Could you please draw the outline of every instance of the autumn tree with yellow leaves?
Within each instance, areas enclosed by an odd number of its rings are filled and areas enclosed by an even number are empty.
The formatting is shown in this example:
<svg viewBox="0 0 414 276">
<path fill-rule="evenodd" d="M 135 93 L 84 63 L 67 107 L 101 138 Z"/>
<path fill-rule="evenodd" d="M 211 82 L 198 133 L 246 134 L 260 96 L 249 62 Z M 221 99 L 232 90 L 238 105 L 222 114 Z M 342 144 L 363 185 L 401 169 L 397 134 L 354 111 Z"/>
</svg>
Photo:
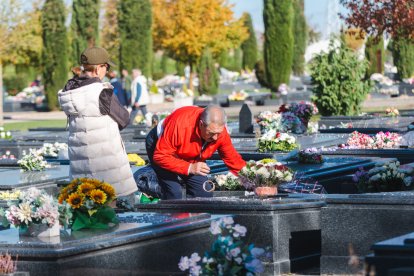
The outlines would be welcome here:
<svg viewBox="0 0 414 276">
<path fill-rule="evenodd" d="M 231 5 L 224 0 L 152 0 L 154 25 L 153 26 L 153 39 L 155 48 L 166 51 L 171 57 L 178 61 L 188 64 L 191 68 L 190 80 L 189 81 L 190 89 L 193 89 L 192 81 L 193 77 L 193 70 L 198 63 L 205 48 L 208 47 L 212 54 L 216 57 L 221 53 L 230 49 L 238 47 L 248 36 L 248 32 L 242 20 L 235 20 Z"/>
</svg>

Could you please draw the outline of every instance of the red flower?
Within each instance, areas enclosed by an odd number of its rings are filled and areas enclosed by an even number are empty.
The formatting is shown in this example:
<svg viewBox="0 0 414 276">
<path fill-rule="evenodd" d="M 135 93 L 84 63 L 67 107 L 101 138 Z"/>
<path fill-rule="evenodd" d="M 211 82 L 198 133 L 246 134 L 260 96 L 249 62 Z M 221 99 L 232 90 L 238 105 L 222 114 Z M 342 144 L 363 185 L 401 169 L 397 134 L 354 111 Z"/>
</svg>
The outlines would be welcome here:
<svg viewBox="0 0 414 276">
<path fill-rule="evenodd" d="M 280 132 L 277 132 L 275 137 L 278 138 L 282 135 L 281 134 Z"/>
</svg>

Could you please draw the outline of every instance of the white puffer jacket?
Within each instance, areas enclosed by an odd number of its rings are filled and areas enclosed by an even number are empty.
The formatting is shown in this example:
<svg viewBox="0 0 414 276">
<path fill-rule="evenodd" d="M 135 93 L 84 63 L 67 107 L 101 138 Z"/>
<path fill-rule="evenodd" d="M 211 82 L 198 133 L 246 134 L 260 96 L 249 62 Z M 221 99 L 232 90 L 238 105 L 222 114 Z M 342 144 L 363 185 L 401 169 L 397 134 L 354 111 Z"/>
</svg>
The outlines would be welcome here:
<svg viewBox="0 0 414 276">
<path fill-rule="evenodd" d="M 134 179 L 132 173 L 124 146 L 117 124 L 110 116 L 101 114 L 99 106 L 99 98 L 101 91 L 105 88 L 113 88 L 109 83 L 93 83 L 72 90 L 64 91 L 59 91 L 58 95 L 60 106 L 69 118 L 69 141 L 68 141 L 70 165 L 70 175 L 71 179 L 82 177 L 87 177 L 99 179 L 109 183 L 113 185 L 116 191 L 117 196 L 126 196 L 136 191 L 137 187 Z"/>
<path fill-rule="evenodd" d="M 147 81 L 145 77 L 141 75 L 137 77 L 132 81 L 131 86 L 131 106 L 133 106 L 135 102 L 137 94 L 137 84 L 141 84 L 141 93 L 137 103 L 141 106 L 143 106 L 149 104 L 149 94 L 147 85 Z"/>
</svg>

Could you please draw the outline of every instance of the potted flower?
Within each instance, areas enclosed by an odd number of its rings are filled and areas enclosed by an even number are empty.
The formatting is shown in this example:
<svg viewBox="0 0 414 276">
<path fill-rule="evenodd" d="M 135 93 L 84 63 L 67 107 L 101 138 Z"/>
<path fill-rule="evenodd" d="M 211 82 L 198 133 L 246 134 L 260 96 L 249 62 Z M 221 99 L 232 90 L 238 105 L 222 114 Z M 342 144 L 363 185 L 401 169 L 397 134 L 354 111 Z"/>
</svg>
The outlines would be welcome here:
<svg viewBox="0 0 414 276">
<path fill-rule="evenodd" d="M 257 118 L 257 122 L 259 125 L 262 133 L 264 133 L 271 129 L 280 130 L 282 129 L 282 118 L 281 114 L 274 112 L 268 111 L 264 111 L 259 114 Z"/>
<path fill-rule="evenodd" d="M 8 202 L 9 207 L 6 211 L 2 210 L 3 216 L 3 225 L 7 226 L 10 224 L 18 228 L 20 233 L 24 235 L 43 237 L 59 236 L 59 221 L 58 202 L 44 191 L 33 187 L 19 193 L 18 200 Z"/>
<path fill-rule="evenodd" d="M 5 131 L 4 127 L 0 127 L 0 139 L 2 139 L 11 140 L 12 138 L 11 132 L 9 131 Z"/>
<path fill-rule="evenodd" d="M 39 154 L 41 155 L 45 158 L 55 158 L 64 159 L 68 159 L 68 145 L 65 143 L 61 143 L 55 142 L 54 144 L 48 143 L 44 143 L 42 148 L 40 150 Z"/>
<path fill-rule="evenodd" d="M 193 98 L 194 94 L 192 90 L 187 88 L 187 84 L 183 84 L 182 90 L 175 94 L 174 99 L 174 109 L 176 109 L 185 106 L 189 106 L 193 105 Z"/>
<path fill-rule="evenodd" d="M 275 160 L 271 159 L 264 159 L 260 161 L 252 161 L 247 162 L 245 167 L 239 172 L 239 176 L 241 180 L 243 186 L 248 190 L 254 190 L 257 195 L 262 196 L 273 195 L 277 194 L 277 188 L 281 183 L 292 181 L 293 177 L 293 174 L 289 168 L 283 165 Z"/>
<path fill-rule="evenodd" d="M 164 95 L 157 86 L 155 82 L 153 82 L 150 89 L 149 94 L 150 98 L 150 102 L 153 104 L 159 104 L 164 102 Z"/>
<path fill-rule="evenodd" d="M 68 204 L 73 217 L 68 223 L 73 231 L 90 228 L 97 229 L 106 229 L 118 223 L 114 209 L 108 205 L 116 198 L 114 188 L 108 183 L 96 179 L 84 178 L 78 178 L 71 181 L 69 185 L 65 187 L 60 191 L 58 199 L 59 203 L 64 204 Z"/>
<path fill-rule="evenodd" d="M 248 97 L 248 93 L 247 93 L 243 90 L 239 90 L 241 91 L 233 91 L 228 97 L 229 102 L 230 100 L 230 106 L 238 105 L 242 105 L 247 98 Z"/>
<path fill-rule="evenodd" d="M 352 149 L 389 149 L 398 147 L 402 139 L 402 138 L 399 134 L 390 132 L 382 132 L 382 131 L 378 133 L 374 136 L 372 136 L 354 131 L 348 139 L 345 147 Z"/>
<path fill-rule="evenodd" d="M 268 248 L 266 249 L 256 247 L 252 244 L 248 245 L 244 244 L 242 238 L 246 236 L 247 228 L 238 224 L 234 225 L 234 221 L 232 217 L 225 217 L 211 223 L 210 231 L 212 235 L 217 236 L 217 238 L 213 243 L 210 251 L 205 252 L 202 259 L 198 253 L 192 253 L 190 257 L 186 256 L 181 257 L 178 267 L 182 271 L 189 271 L 189 275 L 254 275 L 264 272 L 264 268 L 263 261 L 267 261 L 271 259 L 272 252 Z"/>
<path fill-rule="evenodd" d="M 322 154 L 315 148 L 307 148 L 309 149 L 300 150 L 298 153 L 298 159 L 299 163 L 310 164 L 320 164 L 324 162 Z"/>
<path fill-rule="evenodd" d="M 400 167 L 400 163 L 397 161 L 393 161 L 389 162 L 378 162 L 375 167 L 366 172 L 362 167 L 353 175 L 353 180 L 356 184 L 359 192 L 383 192 L 394 191 L 411 190 L 414 188 L 413 181 L 414 169 L 411 167 L 404 168 Z"/>
<path fill-rule="evenodd" d="M 286 133 L 282 133 L 272 129 L 267 132 L 258 139 L 258 147 L 259 152 L 280 151 L 291 151 L 297 148 L 298 148 L 298 144 L 296 142 L 296 138 Z"/>
<path fill-rule="evenodd" d="M 399 110 L 393 107 L 389 107 L 391 108 L 387 108 L 385 111 L 385 115 L 387 116 L 396 117 L 400 115 L 399 112 Z"/>
</svg>

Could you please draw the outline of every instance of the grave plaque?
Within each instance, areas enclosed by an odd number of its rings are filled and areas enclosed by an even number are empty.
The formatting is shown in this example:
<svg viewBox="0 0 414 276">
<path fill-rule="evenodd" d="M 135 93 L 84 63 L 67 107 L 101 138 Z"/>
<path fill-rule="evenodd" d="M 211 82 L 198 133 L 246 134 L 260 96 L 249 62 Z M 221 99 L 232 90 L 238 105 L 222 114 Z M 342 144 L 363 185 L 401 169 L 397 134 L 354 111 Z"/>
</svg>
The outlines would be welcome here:
<svg viewBox="0 0 414 276">
<path fill-rule="evenodd" d="M 239 133 L 244 134 L 253 134 L 253 115 L 248 105 L 247 104 L 243 104 L 239 114 Z"/>
</svg>

